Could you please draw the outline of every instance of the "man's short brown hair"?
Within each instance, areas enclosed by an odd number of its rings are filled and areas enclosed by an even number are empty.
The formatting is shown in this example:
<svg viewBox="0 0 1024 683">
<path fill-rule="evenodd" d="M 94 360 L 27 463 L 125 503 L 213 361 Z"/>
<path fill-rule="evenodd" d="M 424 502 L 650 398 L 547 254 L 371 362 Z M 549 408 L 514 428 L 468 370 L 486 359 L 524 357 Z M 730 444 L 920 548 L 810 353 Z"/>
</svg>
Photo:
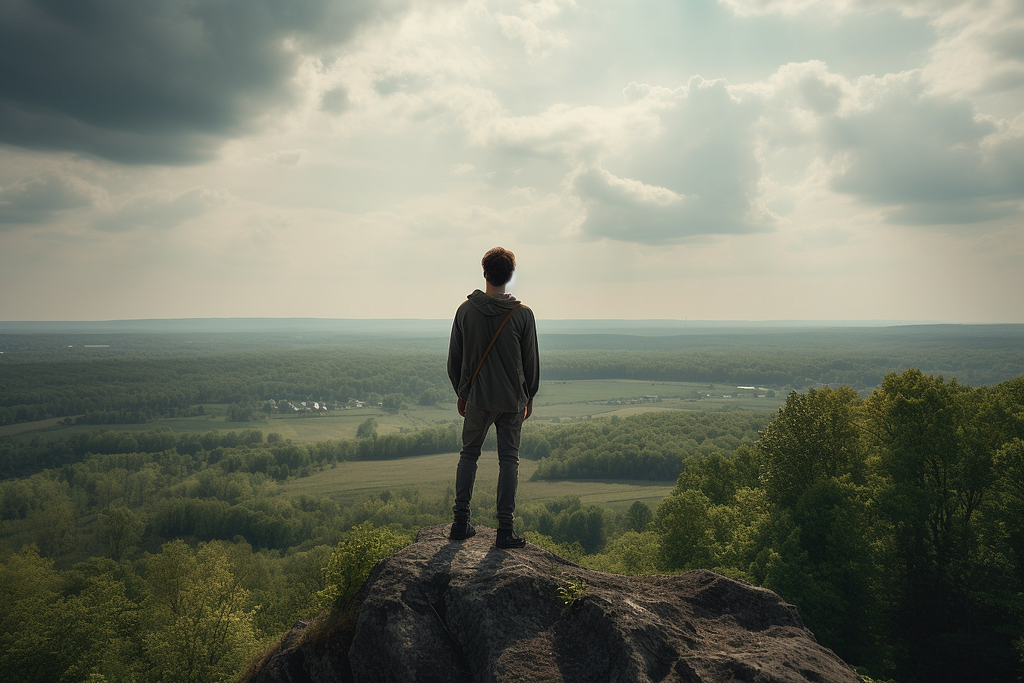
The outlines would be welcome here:
<svg viewBox="0 0 1024 683">
<path fill-rule="evenodd" d="M 485 279 L 492 285 L 498 287 L 505 285 L 511 278 L 516 266 L 515 257 L 512 252 L 501 247 L 496 247 L 489 250 L 482 259 L 482 265 Z"/>
</svg>

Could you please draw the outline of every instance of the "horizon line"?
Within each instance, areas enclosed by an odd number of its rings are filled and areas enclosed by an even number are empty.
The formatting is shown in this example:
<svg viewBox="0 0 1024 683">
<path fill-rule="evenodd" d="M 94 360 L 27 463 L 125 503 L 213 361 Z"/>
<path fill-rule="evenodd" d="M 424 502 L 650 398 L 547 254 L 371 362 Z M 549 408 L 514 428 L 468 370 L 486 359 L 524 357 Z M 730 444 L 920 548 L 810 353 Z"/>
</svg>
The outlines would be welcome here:
<svg viewBox="0 0 1024 683">
<path fill-rule="evenodd" d="M 838 318 L 816 319 L 789 318 L 757 319 L 623 318 L 537 318 L 537 321 L 575 323 L 621 323 L 638 324 L 642 323 L 684 325 L 734 325 L 738 324 L 759 325 L 811 325 L 815 326 L 832 325 L 905 326 L 914 325 L 1020 325 L 1024 322 L 999 322 L 983 321 L 957 322 L 937 320 L 894 319 L 880 318 Z M 309 317 L 238 316 L 232 317 L 133 318 L 114 319 L 44 320 L 0 320 L 0 328 L 7 325 L 39 325 L 43 326 L 93 324 L 136 324 L 153 323 L 160 324 L 183 323 L 248 322 L 348 322 L 381 323 L 395 322 L 450 323 L 451 318 L 383 317 L 375 318 L 337 317 Z"/>
</svg>

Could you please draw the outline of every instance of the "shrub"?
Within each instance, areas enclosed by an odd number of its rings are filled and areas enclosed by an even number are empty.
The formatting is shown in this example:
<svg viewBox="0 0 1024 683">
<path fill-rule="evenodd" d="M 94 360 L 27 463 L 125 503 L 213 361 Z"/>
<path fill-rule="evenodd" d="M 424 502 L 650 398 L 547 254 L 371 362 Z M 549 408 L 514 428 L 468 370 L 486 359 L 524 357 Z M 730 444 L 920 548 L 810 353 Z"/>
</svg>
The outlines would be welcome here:
<svg viewBox="0 0 1024 683">
<path fill-rule="evenodd" d="M 352 528 L 346 539 L 340 542 L 333 552 L 324 569 L 325 588 L 318 593 L 322 607 L 332 611 L 339 609 L 352 600 L 377 562 L 412 542 L 409 537 L 397 534 L 389 528 L 377 528 L 370 522 L 365 522 Z"/>
</svg>

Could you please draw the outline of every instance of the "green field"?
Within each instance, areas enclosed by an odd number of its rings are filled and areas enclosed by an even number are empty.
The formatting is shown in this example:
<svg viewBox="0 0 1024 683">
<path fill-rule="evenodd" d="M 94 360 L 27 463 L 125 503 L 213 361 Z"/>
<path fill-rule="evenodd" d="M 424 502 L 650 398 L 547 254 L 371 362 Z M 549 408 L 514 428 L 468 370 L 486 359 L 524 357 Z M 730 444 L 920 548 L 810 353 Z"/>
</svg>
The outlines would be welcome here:
<svg viewBox="0 0 1024 683">
<path fill-rule="evenodd" d="M 655 383 L 635 380 L 582 380 L 565 382 L 543 381 L 535 402 L 534 421 L 549 423 L 616 415 L 625 416 L 646 412 L 668 410 L 712 411 L 727 410 L 775 411 L 785 403 L 785 394 L 779 391 L 775 398 L 755 397 L 751 391 L 738 392 L 734 386 L 668 382 Z M 268 421 L 251 425 L 266 432 L 279 432 L 283 437 L 299 442 L 354 438 L 359 424 L 372 416 L 377 422 L 379 434 L 414 430 L 459 419 L 454 402 L 435 406 L 408 406 L 395 414 L 368 408 L 340 411 L 320 416 L 272 416 Z M 211 422 L 204 428 L 235 429 L 249 427 L 245 424 Z M 633 402 L 646 395 L 657 395 L 661 400 L 657 402 Z M 710 398 L 699 399 L 691 397 L 696 393 L 710 394 Z M 171 424 L 175 420 L 164 420 L 157 424 Z"/>
<path fill-rule="evenodd" d="M 413 406 L 393 414 L 379 409 L 364 408 L 330 412 L 317 416 L 272 416 L 264 423 L 253 423 L 255 427 L 267 433 L 276 432 L 296 442 L 309 442 L 338 439 L 355 439 L 358 425 L 371 417 L 378 422 L 377 430 L 381 435 L 403 431 L 411 431 L 459 418 L 453 403 L 439 407 Z"/>
<path fill-rule="evenodd" d="M 227 406 L 218 404 L 204 404 L 206 416 L 178 418 L 162 418 L 139 424 L 85 424 L 65 425 L 60 418 L 0 426 L 0 437 L 43 433 L 52 439 L 88 431 L 110 430 L 135 432 L 167 427 L 178 433 L 217 431 L 223 432 L 256 429 L 266 434 L 276 432 L 296 442 L 313 442 L 327 440 L 355 438 L 358 425 L 370 417 L 378 421 L 378 434 L 410 431 L 459 418 L 453 403 L 435 407 L 416 406 L 394 414 L 378 409 L 362 409 L 330 412 L 322 415 L 270 416 L 266 421 L 250 422 L 229 422 L 223 417 Z"/>
<path fill-rule="evenodd" d="M 62 424 L 63 418 L 50 418 L 48 419 L 0 426 L 0 437 L 6 437 L 26 433 L 35 433 L 60 429 L 64 429 Z"/>
<path fill-rule="evenodd" d="M 579 380 L 562 382 L 543 381 L 535 403 L 534 421 L 541 423 L 552 423 L 618 415 L 623 417 L 640 413 L 665 410 L 714 411 L 721 410 L 775 411 L 785 403 L 785 392 L 779 391 L 775 398 L 755 397 L 750 390 L 739 391 L 731 385 L 629 380 Z M 0 427 L 0 436 L 40 434 L 55 438 L 81 432 L 107 429 L 121 431 L 144 431 L 166 426 L 176 432 L 236 431 L 255 428 L 266 434 L 274 432 L 297 443 L 355 438 L 358 425 L 370 417 L 377 421 L 379 434 L 412 431 L 459 419 L 454 403 L 442 403 L 435 406 L 410 405 L 395 413 L 369 408 L 332 411 L 324 414 L 272 415 L 260 422 L 226 422 L 224 416 L 227 406 L 219 404 L 203 404 L 206 416 L 157 419 L 143 424 L 81 425 L 62 425 L 60 418 Z M 634 402 L 646 395 L 658 395 L 659 402 Z M 695 394 L 711 395 L 709 398 L 694 399 Z"/>
<path fill-rule="evenodd" d="M 543 381 L 535 402 L 535 417 L 540 421 L 560 421 L 566 418 L 582 418 L 617 415 L 624 416 L 659 410 L 686 410 L 699 411 L 734 410 L 773 411 L 784 405 L 786 392 L 777 392 L 775 398 L 766 398 L 766 391 L 739 390 L 731 385 L 682 382 L 654 382 L 638 380 L 578 380 L 574 381 Z M 647 402 L 642 399 L 646 396 L 658 396 L 658 402 Z"/>
<path fill-rule="evenodd" d="M 616 415 L 623 417 L 647 412 L 671 410 L 706 411 L 735 410 L 774 411 L 785 403 L 783 391 L 772 398 L 755 398 L 750 390 L 737 392 L 735 386 L 674 382 L 654 382 L 634 380 L 581 380 L 573 381 L 543 381 L 535 403 L 533 423 L 562 423 Z M 24 439 L 40 433 L 50 438 L 95 430 L 143 431 L 166 426 L 177 432 L 236 431 L 255 428 L 266 434 L 275 432 L 296 443 L 355 438 L 358 425 L 370 417 L 377 421 L 379 434 L 413 431 L 460 419 L 452 402 L 432 406 L 411 405 L 395 413 L 369 408 L 332 411 L 318 415 L 273 415 L 260 422 L 225 422 L 226 405 L 204 404 L 204 417 L 163 418 L 142 424 L 86 425 L 65 425 L 54 419 L 0 427 L 0 436 L 17 435 Z M 414 489 L 427 498 L 442 496 L 453 484 L 458 453 L 381 461 L 346 462 L 304 478 L 290 480 L 281 487 L 287 495 L 326 495 L 348 505 L 380 491 Z M 543 501 L 577 494 L 585 504 L 599 504 L 621 512 L 637 499 L 654 506 L 673 489 L 674 481 L 528 481 L 538 463 L 526 460 L 521 462 L 520 501 Z M 497 456 L 484 454 L 478 476 L 478 491 L 492 491 L 496 488 Z M 658 402 L 643 401 L 643 396 L 658 396 Z"/>
<path fill-rule="evenodd" d="M 786 403 L 782 391 L 774 398 L 754 398 L 751 391 L 737 392 L 735 386 L 629 380 L 582 380 L 561 382 L 543 381 L 535 403 L 534 420 L 541 423 L 564 422 L 594 417 L 625 416 L 654 411 L 675 410 L 707 411 L 730 410 L 772 411 Z M 289 495 L 327 495 L 348 505 L 383 490 L 415 489 L 428 498 L 441 496 L 453 485 L 458 453 L 382 461 L 345 462 L 309 477 L 289 481 L 282 489 Z M 442 404 L 437 407 L 414 406 L 394 414 L 364 408 L 322 417 L 274 417 L 256 427 L 268 432 L 273 431 L 296 441 L 312 441 L 335 438 L 354 438 L 358 424 L 369 417 L 378 420 L 380 434 L 429 426 L 440 422 L 459 419 L 454 404 Z M 538 464 L 524 459 L 520 468 L 519 501 L 524 502 L 556 499 L 568 495 L 578 495 L 584 504 L 597 504 L 622 512 L 638 499 L 654 507 L 673 489 L 674 481 L 528 481 Z M 481 459 L 477 482 L 477 491 L 494 491 L 497 479 L 497 460 L 495 455 L 485 453 Z M 658 395 L 660 402 L 632 402 L 646 395 Z M 695 393 L 712 397 L 699 399 L 693 397 Z"/>
<path fill-rule="evenodd" d="M 302 478 L 291 480 L 281 487 L 286 495 L 329 496 L 348 506 L 380 491 L 414 489 L 425 498 L 441 497 L 453 486 L 458 453 L 453 453 L 382 461 L 339 462 L 336 467 Z M 569 495 L 578 495 L 584 504 L 599 504 L 621 513 L 637 499 L 655 507 L 672 489 L 675 482 L 653 481 L 528 481 L 537 465 L 535 461 L 523 460 L 520 465 L 519 502 L 552 500 Z M 480 459 L 475 490 L 493 493 L 496 488 L 498 467 L 496 454 L 485 452 Z"/>
</svg>

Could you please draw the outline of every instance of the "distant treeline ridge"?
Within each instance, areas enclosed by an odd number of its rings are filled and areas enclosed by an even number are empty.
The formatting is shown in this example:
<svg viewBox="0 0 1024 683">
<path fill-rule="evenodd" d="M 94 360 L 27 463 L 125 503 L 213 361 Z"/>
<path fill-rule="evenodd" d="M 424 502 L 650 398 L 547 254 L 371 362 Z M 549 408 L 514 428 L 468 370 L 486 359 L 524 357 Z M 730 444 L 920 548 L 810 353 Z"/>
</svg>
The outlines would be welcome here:
<svg viewBox="0 0 1024 683">
<path fill-rule="evenodd" d="M 184 356 L 131 356 L 58 361 L 56 355 L 33 363 L 0 359 L 0 425 L 80 415 L 86 423 L 143 423 L 159 417 L 194 416 L 201 404 L 231 404 L 250 407 L 237 414 L 251 414 L 253 407 L 269 400 L 344 402 L 388 397 L 392 406 L 411 403 L 430 404 L 455 400 L 445 370 L 445 352 L 330 346 L 234 350 Z M 1024 374 L 1024 348 L 1015 347 L 1013 339 L 960 348 L 938 343 L 933 349 L 919 344 L 860 350 L 855 348 L 825 349 L 810 344 L 786 348 L 755 336 L 740 335 L 724 348 L 547 350 L 542 357 L 543 380 L 625 379 L 747 384 L 800 389 L 818 384 L 847 385 L 856 389 L 877 386 L 886 374 L 915 367 L 929 373 L 956 376 L 963 385 L 992 385 Z"/>
</svg>

